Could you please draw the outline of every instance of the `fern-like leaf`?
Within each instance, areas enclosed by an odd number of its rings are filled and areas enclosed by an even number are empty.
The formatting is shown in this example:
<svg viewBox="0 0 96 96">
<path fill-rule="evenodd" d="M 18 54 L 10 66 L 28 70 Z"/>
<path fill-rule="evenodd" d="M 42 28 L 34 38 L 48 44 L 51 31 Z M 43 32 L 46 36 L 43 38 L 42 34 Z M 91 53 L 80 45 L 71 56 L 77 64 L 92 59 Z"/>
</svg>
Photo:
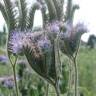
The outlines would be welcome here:
<svg viewBox="0 0 96 96">
<path fill-rule="evenodd" d="M 77 5 L 73 5 L 71 15 L 72 22 L 73 22 L 75 11 L 79 9 L 79 5 L 75 4 Z"/>
<path fill-rule="evenodd" d="M 1 2 L 0 4 L 0 10 L 4 18 L 4 19 L 8 25 L 8 18 L 6 12 L 5 7 Z"/>
<path fill-rule="evenodd" d="M 49 13 L 50 21 L 58 18 L 57 17 L 56 9 L 52 0 L 45 0 L 46 3 L 48 8 Z"/>
<path fill-rule="evenodd" d="M 11 5 L 13 5 L 11 1 L 12 0 L 3 0 L 5 5 L 5 9 L 7 14 L 8 20 L 8 27 L 9 31 L 15 29 L 16 25 L 16 21 L 14 11 L 13 12 L 14 7 Z"/>
<path fill-rule="evenodd" d="M 32 33 L 33 35 L 34 40 L 32 40 L 30 38 L 26 41 L 29 41 L 29 43 L 25 48 L 24 46 L 24 53 L 28 61 L 28 62 L 32 68 L 37 73 L 46 80 L 52 84 L 55 83 L 55 77 L 56 77 L 55 75 L 57 74 L 54 73 L 55 71 L 54 65 L 52 61 L 54 58 L 51 57 L 54 55 L 51 55 L 52 51 L 51 43 L 49 39 L 46 38 L 48 37 L 42 37 L 43 35 L 42 33 L 41 36 L 36 33 L 38 32 L 34 33 L 36 32 Z M 41 37 L 43 38 L 41 40 L 40 36 Z M 37 36 L 35 35 L 37 34 Z M 34 41 L 35 39 L 35 43 Z M 31 40 L 31 43 L 30 41 Z"/>
<path fill-rule="evenodd" d="M 19 0 L 18 3 L 19 15 L 19 23 L 18 27 L 23 31 L 25 28 L 26 30 L 27 18 L 27 5 L 25 0 Z"/>
<path fill-rule="evenodd" d="M 47 10 L 46 4 L 44 0 L 37 0 L 41 5 L 42 8 L 41 9 L 42 16 L 43 22 L 43 27 L 45 27 L 47 21 L 49 20 L 48 15 L 46 12 Z"/>
<path fill-rule="evenodd" d="M 59 0 L 53 0 L 56 10 L 58 19 L 61 20 L 63 19 L 63 6 L 64 2 L 60 3 L 62 2 Z"/>
<path fill-rule="evenodd" d="M 39 4 L 35 3 L 31 6 L 29 13 L 28 20 L 28 26 L 26 26 L 30 29 L 32 29 L 34 20 L 35 11 L 39 8 Z"/>
</svg>

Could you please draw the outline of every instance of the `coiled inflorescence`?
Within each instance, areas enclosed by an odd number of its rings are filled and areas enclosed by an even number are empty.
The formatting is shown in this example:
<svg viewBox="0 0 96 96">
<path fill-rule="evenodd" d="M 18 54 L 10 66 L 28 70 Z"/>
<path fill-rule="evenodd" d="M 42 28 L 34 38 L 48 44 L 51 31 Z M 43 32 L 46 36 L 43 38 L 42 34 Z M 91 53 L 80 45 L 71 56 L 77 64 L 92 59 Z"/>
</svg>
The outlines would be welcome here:
<svg viewBox="0 0 96 96">
<path fill-rule="evenodd" d="M 9 36 L 8 45 L 8 51 L 14 54 L 19 54 L 23 53 L 23 46 L 25 35 L 25 33 L 23 32 L 17 31 L 19 30 L 15 30 L 11 32 L 10 32 Z"/>
<path fill-rule="evenodd" d="M 80 40 L 83 33 L 87 32 L 87 29 L 85 25 L 81 23 L 76 24 L 76 26 L 73 26 L 70 22 L 68 23 L 69 22 L 65 23 L 64 29 L 66 30 L 60 32 L 59 36 L 60 40 L 59 42 L 60 44 L 60 48 L 62 51 L 64 53 L 68 55 L 71 55 L 71 57 L 76 50 L 77 50 L 77 46 L 78 46 Z"/>
</svg>

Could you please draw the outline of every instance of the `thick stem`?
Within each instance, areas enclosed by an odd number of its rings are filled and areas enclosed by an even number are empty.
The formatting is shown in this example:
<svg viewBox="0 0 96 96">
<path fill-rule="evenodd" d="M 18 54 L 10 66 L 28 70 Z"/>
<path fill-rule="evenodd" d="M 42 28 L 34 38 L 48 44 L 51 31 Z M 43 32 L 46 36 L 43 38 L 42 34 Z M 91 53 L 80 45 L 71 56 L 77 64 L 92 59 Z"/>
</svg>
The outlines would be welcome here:
<svg viewBox="0 0 96 96">
<path fill-rule="evenodd" d="M 67 96 L 72 96 L 72 90 L 71 92 L 72 88 L 74 79 L 74 75 L 73 77 L 74 73 L 73 68 L 74 70 L 73 62 L 73 58 L 71 57 L 69 57 L 69 62 L 70 60 L 69 64 L 68 68 L 69 66 L 69 75 L 68 88 L 69 89 L 68 92 Z M 74 91 L 74 93 L 75 93 L 75 92 Z"/>
<path fill-rule="evenodd" d="M 48 96 L 49 84 L 47 82 L 46 87 L 46 96 Z"/>
<path fill-rule="evenodd" d="M 16 77 L 16 70 L 14 65 L 13 67 L 14 79 L 16 92 L 16 96 L 20 96 L 18 94 L 18 89 Z"/>
<path fill-rule="evenodd" d="M 69 79 L 68 86 L 69 90 L 68 91 L 68 95 L 66 96 L 70 96 L 70 94 L 72 86 L 71 83 L 72 85 L 72 66 L 70 61 L 69 68 Z"/>
<path fill-rule="evenodd" d="M 12 61 L 9 55 L 9 59 L 12 66 L 14 78 L 15 88 L 16 92 L 16 96 L 19 96 L 17 83 L 16 78 L 16 68 L 15 70 L 17 59 L 19 57 L 16 56 L 14 63 Z"/>
<path fill-rule="evenodd" d="M 55 88 L 57 96 L 60 96 L 60 92 L 58 84 L 58 81 L 55 85 Z"/>
<path fill-rule="evenodd" d="M 80 44 L 80 40 L 79 40 L 77 48 L 77 50 L 74 57 L 73 58 L 74 67 L 75 73 L 75 82 L 74 80 L 75 88 L 75 96 L 79 96 L 78 89 L 78 69 L 77 62 L 76 61 L 79 50 Z"/>
<path fill-rule="evenodd" d="M 73 96 L 78 96 L 78 70 L 76 60 L 75 58 L 73 62 L 74 62 L 74 66 L 75 70 L 74 68 L 75 72 L 75 78 L 74 82 L 75 86 L 75 90 L 73 91 L 75 91 L 75 95 Z"/>
<path fill-rule="evenodd" d="M 56 53 L 57 49 L 56 51 L 57 47 L 56 49 L 57 45 L 56 47 L 56 42 L 54 42 L 54 46 L 55 56 L 55 67 L 56 75 L 55 84 L 55 88 L 57 96 L 60 96 L 60 93 L 58 81 L 58 72 L 56 64 L 59 62 L 56 62 Z"/>
</svg>

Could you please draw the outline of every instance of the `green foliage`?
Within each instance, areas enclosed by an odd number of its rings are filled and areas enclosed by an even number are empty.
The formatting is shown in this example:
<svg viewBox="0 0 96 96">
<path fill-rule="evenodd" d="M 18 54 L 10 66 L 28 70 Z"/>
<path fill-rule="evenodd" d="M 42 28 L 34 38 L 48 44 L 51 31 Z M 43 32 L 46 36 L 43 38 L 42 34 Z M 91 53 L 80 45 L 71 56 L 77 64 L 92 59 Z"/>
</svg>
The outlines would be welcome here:
<svg viewBox="0 0 96 96">
<path fill-rule="evenodd" d="M 96 65 L 96 61 L 95 63 L 96 59 L 96 49 L 90 50 L 82 48 L 81 48 L 79 52 L 78 58 L 78 62 L 79 76 L 79 80 L 80 92 L 82 92 L 86 95 L 84 96 L 95 96 L 96 88 L 96 74 L 95 76 L 96 70 L 95 71 Z M 0 76 L 9 75 L 13 74 L 12 73 L 11 67 L 10 65 L 4 66 L 5 65 L 0 65 Z M 25 79 L 23 82 L 25 82 L 22 84 L 25 84 L 26 81 L 29 81 L 33 84 L 31 85 L 35 84 L 32 88 L 36 91 L 33 91 L 36 93 L 34 94 L 38 94 L 37 89 L 34 89 L 37 85 L 36 85 L 38 78 L 36 77 L 39 77 L 35 74 L 32 75 L 31 73 L 31 75 L 32 76 L 30 81 L 29 78 L 27 78 L 28 80 Z M 6 90 L 9 90 L 7 88 L 5 91 L 5 89 L 2 89 L 2 87 L 0 86 L 1 91 L 0 92 L 0 93 L 4 93 L 3 92 L 2 90 L 4 90 L 4 92 L 7 94 L 10 92 Z M 51 94 L 50 91 L 53 90 L 53 87 L 51 86 L 50 85 L 49 95 L 51 96 L 53 95 L 50 95 Z M 64 59 L 65 57 L 63 58 L 62 56 L 62 60 L 64 60 L 64 63 L 64 64 L 68 64 L 69 63 L 65 60 Z M 26 72 L 23 74 L 27 74 Z M 3 54 L 1 51 L 0 52 L 1 53 Z M 27 75 L 24 77 L 25 78 Z M 29 85 L 31 86 L 30 83 Z M 4 95 L 7 96 L 8 96 L 8 95 Z M 35 96 L 35 95 L 31 95 L 34 96 Z M 67 68 L 66 69 L 67 71 Z M 27 83 L 26 84 L 27 86 Z M 36 95 L 37 96 L 39 95 Z"/>
<path fill-rule="evenodd" d="M 18 75 L 20 79 L 18 83 L 19 87 L 19 90 L 21 94 L 21 96 L 44 96 L 44 90 L 42 90 L 44 86 L 44 84 L 43 80 L 42 80 L 39 78 L 37 76 L 33 71 L 31 72 L 28 70 L 26 66 L 28 65 L 24 64 L 19 64 L 18 67 Z"/>
<path fill-rule="evenodd" d="M 34 54 L 32 54 L 33 52 L 34 51 L 29 49 L 31 48 L 27 48 L 25 51 L 25 55 L 28 61 L 28 62 L 33 69 L 41 76 L 46 80 L 48 81 L 53 85 L 54 85 L 56 77 L 55 62 L 54 56 L 55 58 L 54 54 L 55 55 L 53 50 L 51 53 L 49 53 L 45 52 L 45 54 L 42 50 L 43 53 L 41 54 L 39 49 L 36 47 L 37 50 L 35 51 L 37 52 Z M 35 57 L 35 54 L 38 56 Z M 37 53 L 38 51 L 38 55 Z M 54 48 L 53 49 L 54 51 Z"/>
<path fill-rule="evenodd" d="M 60 88 L 61 94 L 65 94 L 68 90 L 68 70 L 66 70 L 67 66 L 68 65 L 64 64 L 62 66 L 62 74 L 60 80 Z M 65 62 L 64 61 L 64 63 L 65 63 Z"/>
<path fill-rule="evenodd" d="M 96 75 L 95 77 L 96 69 L 95 71 L 96 65 L 96 61 L 95 63 L 96 59 L 95 61 L 96 57 L 96 49 L 92 50 L 84 49 L 86 50 L 82 49 L 81 49 L 79 53 L 80 53 L 78 57 L 78 62 L 79 76 L 79 80 L 80 86 L 85 87 L 88 91 L 89 92 L 93 94 L 90 96 L 95 96 L 96 88 L 96 84 L 95 86 L 96 82 Z"/>
<path fill-rule="evenodd" d="M 5 46 L 6 42 L 6 38 L 7 34 L 3 32 L 0 32 L 0 46 Z"/>
</svg>

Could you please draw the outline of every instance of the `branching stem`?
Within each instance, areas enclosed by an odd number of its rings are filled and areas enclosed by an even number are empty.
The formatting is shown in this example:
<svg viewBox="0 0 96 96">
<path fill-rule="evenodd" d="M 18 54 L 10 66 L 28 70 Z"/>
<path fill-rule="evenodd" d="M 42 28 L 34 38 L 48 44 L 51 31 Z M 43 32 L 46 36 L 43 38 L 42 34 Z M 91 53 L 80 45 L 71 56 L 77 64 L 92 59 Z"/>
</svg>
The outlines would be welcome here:
<svg viewBox="0 0 96 96">
<path fill-rule="evenodd" d="M 46 96 L 48 96 L 49 84 L 47 82 L 46 87 Z"/>
<path fill-rule="evenodd" d="M 74 79 L 75 87 L 75 95 L 73 96 L 78 96 L 78 71 L 76 59 L 73 59 L 74 65 L 75 70 L 74 68 L 75 72 L 75 81 Z"/>
<path fill-rule="evenodd" d="M 16 76 L 16 66 L 17 58 L 19 57 L 16 56 L 14 63 L 12 61 L 9 57 L 9 59 L 12 66 L 14 78 L 15 88 L 16 92 L 16 96 L 19 96 L 17 83 Z"/>
</svg>

